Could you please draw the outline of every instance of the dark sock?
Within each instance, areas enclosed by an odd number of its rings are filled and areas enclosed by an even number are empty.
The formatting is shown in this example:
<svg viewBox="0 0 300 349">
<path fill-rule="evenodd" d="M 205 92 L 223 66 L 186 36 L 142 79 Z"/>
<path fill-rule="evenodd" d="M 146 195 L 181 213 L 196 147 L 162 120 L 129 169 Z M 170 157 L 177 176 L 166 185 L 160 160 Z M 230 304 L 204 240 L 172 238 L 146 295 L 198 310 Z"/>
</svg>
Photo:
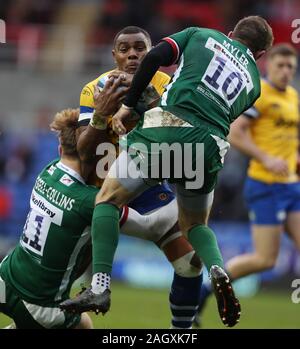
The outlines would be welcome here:
<svg viewBox="0 0 300 349">
<path fill-rule="evenodd" d="M 201 286 L 203 278 L 202 272 L 199 276 L 190 278 L 182 277 L 175 273 L 174 274 L 173 281 L 169 297 L 171 313 L 172 313 L 172 326 L 178 328 L 191 328 L 193 321 L 197 311 Z"/>
</svg>

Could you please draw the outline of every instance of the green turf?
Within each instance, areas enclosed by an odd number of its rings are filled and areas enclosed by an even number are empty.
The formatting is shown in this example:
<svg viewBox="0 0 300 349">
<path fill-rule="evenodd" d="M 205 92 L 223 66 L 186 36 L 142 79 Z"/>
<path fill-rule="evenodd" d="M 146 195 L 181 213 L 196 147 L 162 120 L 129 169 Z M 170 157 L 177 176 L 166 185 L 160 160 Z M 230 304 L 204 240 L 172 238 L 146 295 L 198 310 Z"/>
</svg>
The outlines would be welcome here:
<svg viewBox="0 0 300 349">
<path fill-rule="evenodd" d="M 112 291 L 112 304 L 111 311 L 104 316 L 100 315 L 92 315 L 95 327 L 103 329 L 118 328 L 169 328 L 170 324 L 170 314 L 168 304 L 168 290 L 152 290 L 133 288 L 126 285 L 118 284 L 113 284 Z M 242 312 L 240 323 L 234 328 L 256 328 L 261 329 L 300 328 L 300 304 L 295 304 L 291 302 L 290 294 L 284 294 L 264 291 L 251 298 L 241 298 Z M 219 320 L 214 298 L 212 297 L 209 301 L 204 313 L 203 320 L 204 328 L 216 328 L 220 329 L 225 328 Z M 10 323 L 10 319 L 0 313 L 0 329 Z"/>
</svg>

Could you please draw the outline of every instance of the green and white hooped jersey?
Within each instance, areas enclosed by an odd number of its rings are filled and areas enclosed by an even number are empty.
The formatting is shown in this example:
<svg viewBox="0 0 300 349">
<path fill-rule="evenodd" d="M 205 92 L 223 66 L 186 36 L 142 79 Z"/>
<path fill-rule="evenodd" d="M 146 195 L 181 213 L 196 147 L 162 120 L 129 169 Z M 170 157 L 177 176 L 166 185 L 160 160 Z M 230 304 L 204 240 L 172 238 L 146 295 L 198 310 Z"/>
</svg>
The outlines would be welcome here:
<svg viewBox="0 0 300 349">
<path fill-rule="evenodd" d="M 96 187 L 86 185 L 78 173 L 56 160 L 48 165 L 38 176 L 31 194 L 30 203 L 30 208 L 19 243 L 13 251 L 3 260 L 0 270 L 1 277 L 13 287 L 22 299 L 35 304 L 46 305 L 52 302 L 58 302 L 67 297 L 72 284 L 76 278 L 77 271 L 82 261 L 86 247 L 90 242 L 90 227 L 93 213 L 95 197 L 98 191 Z"/>
<path fill-rule="evenodd" d="M 209 29 L 192 27 L 163 39 L 172 45 L 178 66 L 169 85 L 162 96 L 160 106 L 195 126 L 205 122 L 220 129 L 225 137 L 228 133 L 230 125 L 242 112 L 250 107 L 260 95 L 260 76 L 253 56 L 250 50 L 238 41 L 232 40 L 220 32 Z"/>
</svg>

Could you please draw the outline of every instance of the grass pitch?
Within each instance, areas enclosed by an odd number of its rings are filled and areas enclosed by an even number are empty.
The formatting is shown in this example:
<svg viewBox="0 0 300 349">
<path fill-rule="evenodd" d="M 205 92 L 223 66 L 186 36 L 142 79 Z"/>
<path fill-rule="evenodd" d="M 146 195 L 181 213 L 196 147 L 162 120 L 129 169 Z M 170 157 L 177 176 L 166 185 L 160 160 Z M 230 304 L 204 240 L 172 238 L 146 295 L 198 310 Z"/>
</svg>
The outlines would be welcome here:
<svg viewBox="0 0 300 349">
<path fill-rule="evenodd" d="M 170 327 L 170 313 L 168 303 L 168 290 L 155 290 L 134 288 L 124 284 L 114 283 L 112 287 L 112 302 L 111 311 L 104 316 L 91 314 L 95 328 L 102 329 L 127 329 L 131 328 L 138 329 L 165 329 Z M 241 298 L 242 312 L 240 322 L 234 329 L 280 329 L 287 328 L 300 329 L 300 304 L 293 304 L 289 293 L 280 293 L 268 291 L 260 291 L 257 295 L 251 298 Z M 214 297 L 211 297 L 205 310 L 203 316 L 203 329 L 223 329 L 225 328 L 219 319 Z M 12 322 L 9 318 L 0 313 L 0 329 Z"/>
</svg>

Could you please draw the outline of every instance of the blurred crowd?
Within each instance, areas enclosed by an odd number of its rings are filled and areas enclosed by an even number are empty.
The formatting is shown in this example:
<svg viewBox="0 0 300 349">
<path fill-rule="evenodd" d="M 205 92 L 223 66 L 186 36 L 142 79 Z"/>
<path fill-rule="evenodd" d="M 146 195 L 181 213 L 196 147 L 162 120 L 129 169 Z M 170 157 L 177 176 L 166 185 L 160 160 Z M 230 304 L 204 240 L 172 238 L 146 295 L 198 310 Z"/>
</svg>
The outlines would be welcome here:
<svg viewBox="0 0 300 349">
<path fill-rule="evenodd" d="M 259 1 L 249 0 L 209 0 L 145 0 L 141 1 L 127 0 L 23 0 L 1 1 L 0 8 L 0 18 L 6 20 L 7 42 L 11 48 L 10 56 L 0 54 L 0 60 L 31 61 L 42 61 L 44 56 L 38 57 L 37 51 L 42 51 L 46 48 L 59 49 L 58 41 L 63 40 L 67 52 L 72 46 L 78 49 L 78 45 L 84 47 L 77 59 L 75 67 L 83 67 L 87 69 L 93 65 L 101 63 L 101 55 L 97 50 L 106 45 L 110 45 L 113 37 L 123 27 L 129 25 L 141 26 L 150 32 L 154 43 L 164 36 L 190 26 L 210 27 L 225 32 L 225 33 L 232 29 L 237 20 L 250 14 L 260 14 L 268 20 L 274 30 L 275 42 L 290 41 L 293 30 L 291 24 L 296 14 L 300 12 L 300 2 L 296 0 L 263 0 Z M 49 52 L 47 51 L 45 56 L 49 58 Z"/>
<path fill-rule="evenodd" d="M 141 1 L 127 0 L 8 0 L 0 2 L 0 18 L 6 21 L 7 45 L 0 52 L 0 68 L 7 73 L 6 64 L 17 64 L 21 72 L 26 71 L 20 62 L 40 64 L 43 56 L 49 59 L 59 58 L 58 51 L 64 58 L 82 59 L 82 65 L 73 65 L 74 70 L 81 66 L 92 75 L 93 67 L 100 73 L 108 65 L 107 58 L 111 59 L 111 46 L 114 35 L 125 25 L 138 25 L 148 30 L 155 44 L 161 37 L 190 26 L 211 27 L 227 33 L 239 18 L 252 14 L 259 14 L 265 17 L 273 27 L 276 42 L 290 41 L 292 31 L 291 22 L 300 11 L 300 0 L 263 0 L 259 1 L 247 0 L 145 0 Z M 48 125 L 54 111 L 47 107 L 40 110 L 36 118 L 36 129 L 21 134 L 5 130 L 0 117 L 0 144 L 2 151 L 0 155 L 0 235 L 19 236 L 28 208 L 28 200 L 35 177 L 45 164 L 57 155 L 56 139 L 48 130 Z M 228 153 L 220 178 L 212 214 L 212 220 L 236 220 L 247 221 L 247 213 L 242 197 L 243 183 L 245 175 L 247 160 L 237 152 L 233 150 Z M 71 28 L 71 35 L 60 46 L 58 42 L 62 35 L 62 31 L 54 32 L 57 27 Z M 9 111 L 13 114 L 15 106 L 11 101 L 5 101 L 1 112 Z M 36 113 L 29 99 L 27 105 L 23 106 L 27 113 Z M 32 79 L 40 78 L 47 86 L 47 79 L 42 75 L 32 75 Z M 57 49 L 52 56 L 48 51 L 42 50 L 48 48 Z M 39 99 L 41 94 L 33 93 L 31 97 Z M 42 92 L 38 82 L 35 90 Z M 64 93 L 56 94 L 61 95 L 69 102 Z M 107 46 L 107 55 L 102 54 Z M 77 92 L 73 99 L 78 100 Z M 45 53 L 39 57 L 39 52 Z M 78 91 L 82 86 L 76 86 Z M 82 37 L 77 33 L 84 33 Z M 12 69 L 15 74 L 19 72 Z M 6 83 L 6 89 L 10 87 Z"/>
</svg>

